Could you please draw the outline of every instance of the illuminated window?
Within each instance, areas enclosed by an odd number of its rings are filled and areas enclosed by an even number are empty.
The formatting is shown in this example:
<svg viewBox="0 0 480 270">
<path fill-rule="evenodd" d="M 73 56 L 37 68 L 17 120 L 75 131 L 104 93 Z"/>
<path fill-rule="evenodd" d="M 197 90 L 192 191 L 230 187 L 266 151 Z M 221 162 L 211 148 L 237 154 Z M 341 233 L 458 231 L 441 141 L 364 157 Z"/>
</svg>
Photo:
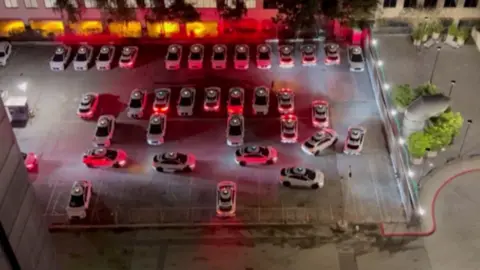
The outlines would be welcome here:
<svg viewBox="0 0 480 270">
<path fill-rule="evenodd" d="M 256 0 L 243 0 L 247 8 L 255 8 L 256 6 Z M 235 7 L 237 1 L 242 1 L 240 0 L 226 0 L 226 4 L 231 7 Z"/>
<path fill-rule="evenodd" d="M 186 2 L 191 4 L 195 7 L 198 8 L 216 8 L 216 0 L 186 0 Z"/>
<path fill-rule="evenodd" d="M 4 0 L 5 4 L 5 7 L 8 8 L 17 8 L 18 6 L 18 1 L 16 0 Z"/>
<path fill-rule="evenodd" d="M 56 0 L 44 0 L 45 4 L 45 7 L 48 8 L 54 8 L 55 6 L 55 4 Z"/>
<path fill-rule="evenodd" d="M 154 7 L 155 5 L 155 0 L 145 0 L 144 3 L 145 3 L 145 7 L 150 8 Z"/>
<path fill-rule="evenodd" d="M 127 0 L 125 1 L 127 6 L 132 8 L 136 8 L 137 6 L 136 0 Z"/>
<path fill-rule="evenodd" d="M 37 8 L 38 6 L 37 0 L 24 0 L 25 6 L 27 8 Z"/>
<path fill-rule="evenodd" d="M 88 8 L 95 8 L 96 6 L 96 0 L 85 0 L 84 3 L 85 3 L 85 7 Z"/>
</svg>

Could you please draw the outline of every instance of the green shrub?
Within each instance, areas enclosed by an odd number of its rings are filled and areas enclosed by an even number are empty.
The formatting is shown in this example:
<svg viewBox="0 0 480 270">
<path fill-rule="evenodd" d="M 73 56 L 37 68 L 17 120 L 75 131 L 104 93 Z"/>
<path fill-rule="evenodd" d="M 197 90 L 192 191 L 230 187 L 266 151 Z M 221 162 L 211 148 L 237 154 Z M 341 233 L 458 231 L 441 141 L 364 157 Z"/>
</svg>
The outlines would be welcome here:
<svg viewBox="0 0 480 270">
<path fill-rule="evenodd" d="M 438 89 L 437 86 L 429 83 L 427 83 L 417 87 L 413 90 L 415 98 L 422 96 L 424 96 L 433 95 L 438 93 Z"/>
<path fill-rule="evenodd" d="M 404 84 L 402 85 L 398 85 L 394 88 L 392 93 L 393 101 L 396 106 L 400 108 L 405 108 L 411 104 L 415 97 L 413 90 L 410 86 L 409 84 Z"/>
<path fill-rule="evenodd" d="M 427 148 L 431 148 L 431 135 L 426 133 L 422 131 L 420 131 L 411 134 L 408 139 L 408 149 L 410 153 L 410 155 L 414 158 L 422 158 L 425 154 L 427 150 Z"/>
<path fill-rule="evenodd" d="M 431 135 L 430 148 L 433 151 L 438 151 L 444 147 L 450 144 L 452 137 L 451 130 L 447 127 L 443 125 L 431 125 L 425 129 L 425 133 Z"/>
<path fill-rule="evenodd" d="M 440 22 L 442 21 L 437 20 L 433 22 L 430 25 L 430 27 L 432 31 L 432 33 L 441 33 L 443 31 L 444 27 L 442 23 Z"/>
<path fill-rule="evenodd" d="M 464 122 L 463 116 L 458 112 L 456 112 L 449 111 L 443 113 L 438 117 L 437 117 L 435 122 L 434 125 L 438 126 L 442 126 L 448 129 L 450 135 L 452 136 L 456 136 L 459 134 Z"/>
<path fill-rule="evenodd" d="M 463 39 L 464 41 L 467 40 L 470 35 L 470 29 L 465 27 L 463 27 L 459 29 L 456 34 L 456 38 L 459 39 Z"/>
<path fill-rule="evenodd" d="M 458 32 L 458 28 L 456 24 L 451 24 L 448 29 L 448 34 L 454 36 L 456 36 Z"/>
</svg>

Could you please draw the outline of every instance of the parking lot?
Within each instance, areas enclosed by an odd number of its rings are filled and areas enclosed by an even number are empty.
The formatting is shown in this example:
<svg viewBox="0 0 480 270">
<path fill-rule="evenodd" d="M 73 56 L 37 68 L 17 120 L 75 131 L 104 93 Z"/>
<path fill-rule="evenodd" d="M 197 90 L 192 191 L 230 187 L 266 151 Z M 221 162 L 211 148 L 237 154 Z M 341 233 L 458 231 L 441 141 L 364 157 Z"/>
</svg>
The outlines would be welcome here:
<svg viewBox="0 0 480 270">
<path fill-rule="evenodd" d="M 211 70 L 210 65 L 211 46 L 206 46 L 205 67 L 201 70 L 188 70 L 186 60 L 187 51 L 184 47 L 182 70 L 166 72 L 163 60 L 167 47 L 159 46 L 141 47 L 136 67 L 132 70 L 115 69 L 102 72 L 92 69 L 85 72 L 74 71 L 71 65 L 63 72 L 51 72 L 47 64 L 55 49 L 49 46 L 15 46 L 9 64 L 0 71 L 0 89 L 8 91 L 9 96 L 27 94 L 34 116 L 25 127 L 14 129 L 23 152 L 36 152 L 40 159 L 38 173 L 31 175 L 41 205 L 52 222 L 66 221 L 65 209 L 72 183 L 77 180 L 91 180 L 95 191 L 87 223 L 164 223 L 223 222 L 215 218 L 215 186 L 221 180 L 232 180 L 238 184 L 237 211 L 236 221 L 247 223 L 308 222 L 329 222 L 344 218 L 348 220 L 360 222 L 403 221 L 403 210 L 387 151 L 380 118 L 367 73 L 350 73 L 343 48 L 341 65 L 326 67 L 323 63 L 323 49 L 318 50 L 319 62 L 318 67 L 300 67 L 297 56 L 297 67 L 290 69 L 280 69 L 275 58 L 271 70 L 258 70 L 252 61 L 249 69 L 244 71 L 233 70 L 232 56 L 233 46 L 229 48 L 229 61 L 227 70 Z M 280 125 L 275 98 L 271 96 L 270 113 L 266 116 L 253 116 L 251 110 L 253 86 L 269 85 L 278 80 L 294 82 L 296 115 L 300 118 L 299 141 L 303 141 L 315 131 L 311 124 L 310 107 L 314 99 L 325 99 L 330 101 L 332 126 L 341 136 L 334 150 L 328 151 L 319 157 L 306 156 L 301 150 L 299 144 L 280 144 Z M 145 137 L 147 120 L 130 120 L 124 111 L 131 91 L 135 88 L 145 88 L 151 91 L 159 87 L 171 87 L 173 92 L 172 102 L 177 101 L 179 89 L 184 86 L 194 86 L 198 91 L 193 117 L 178 117 L 175 110 L 169 111 L 165 144 L 156 147 L 147 145 Z M 112 147 L 126 150 L 131 163 L 124 169 L 88 169 L 81 161 L 81 154 L 91 147 L 95 121 L 83 121 L 75 115 L 82 93 L 99 92 L 102 114 L 115 114 L 117 121 Z M 245 118 L 246 131 L 245 144 L 272 145 L 279 151 L 279 162 L 273 166 L 241 167 L 234 163 L 234 149 L 227 146 L 225 137 L 226 123 L 225 105 L 228 87 L 239 86 L 246 89 Z M 326 177 L 325 187 L 319 190 L 288 189 L 279 185 L 279 169 L 290 166 L 301 166 L 322 170 Z M 193 173 L 173 175 L 158 173 L 151 168 L 153 154 L 166 151 L 176 151 L 195 154 L 198 160 L 196 169 Z M 361 125 L 368 129 L 362 156 L 345 156 L 341 151 L 349 125 Z M 208 86 L 222 87 L 222 111 L 215 113 L 202 113 L 203 89 Z M 256 44 L 250 44 L 251 60 L 254 60 Z M 353 177 L 348 178 L 349 166 Z M 275 44 L 272 51 L 278 51 Z"/>
</svg>

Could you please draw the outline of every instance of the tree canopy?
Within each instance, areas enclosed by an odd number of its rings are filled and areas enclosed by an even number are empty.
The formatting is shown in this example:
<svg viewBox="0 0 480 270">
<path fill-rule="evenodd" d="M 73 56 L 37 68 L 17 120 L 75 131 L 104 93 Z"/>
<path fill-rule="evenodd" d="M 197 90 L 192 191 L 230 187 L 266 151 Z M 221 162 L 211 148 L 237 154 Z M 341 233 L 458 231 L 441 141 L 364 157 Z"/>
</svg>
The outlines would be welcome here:
<svg viewBox="0 0 480 270">
<path fill-rule="evenodd" d="M 79 9 L 78 8 L 78 1 L 76 6 L 72 3 L 76 3 L 69 0 L 56 0 L 54 8 L 53 8 L 55 12 L 60 12 L 61 14 L 62 19 L 66 20 L 69 22 L 75 22 L 79 21 L 81 17 L 81 13 Z"/>
<path fill-rule="evenodd" d="M 244 0 L 234 0 L 234 6 L 231 6 L 226 3 L 226 0 L 217 0 L 216 3 L 217 10 L 219 14 L 223 19 L 238 20 L 246 16 L 248 10 L 247 8 Z"/>
</svg>

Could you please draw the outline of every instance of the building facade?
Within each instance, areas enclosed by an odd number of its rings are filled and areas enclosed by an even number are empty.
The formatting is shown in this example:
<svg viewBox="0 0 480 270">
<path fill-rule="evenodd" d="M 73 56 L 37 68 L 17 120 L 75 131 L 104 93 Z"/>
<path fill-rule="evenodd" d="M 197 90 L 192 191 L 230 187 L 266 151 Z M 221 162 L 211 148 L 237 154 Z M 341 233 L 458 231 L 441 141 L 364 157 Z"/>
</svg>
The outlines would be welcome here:
<svg viewBox="0 0 480 270">
<path fill-rule="evenodd" d="M 0 270 L 56 270 L 55 252 L 46 222 L 37 204 L 34 189 L 30 182 L 28 173 L 24 165 L 23 159 L 2 101 L 0 98 L 0 194 Z"/>
</svg>

